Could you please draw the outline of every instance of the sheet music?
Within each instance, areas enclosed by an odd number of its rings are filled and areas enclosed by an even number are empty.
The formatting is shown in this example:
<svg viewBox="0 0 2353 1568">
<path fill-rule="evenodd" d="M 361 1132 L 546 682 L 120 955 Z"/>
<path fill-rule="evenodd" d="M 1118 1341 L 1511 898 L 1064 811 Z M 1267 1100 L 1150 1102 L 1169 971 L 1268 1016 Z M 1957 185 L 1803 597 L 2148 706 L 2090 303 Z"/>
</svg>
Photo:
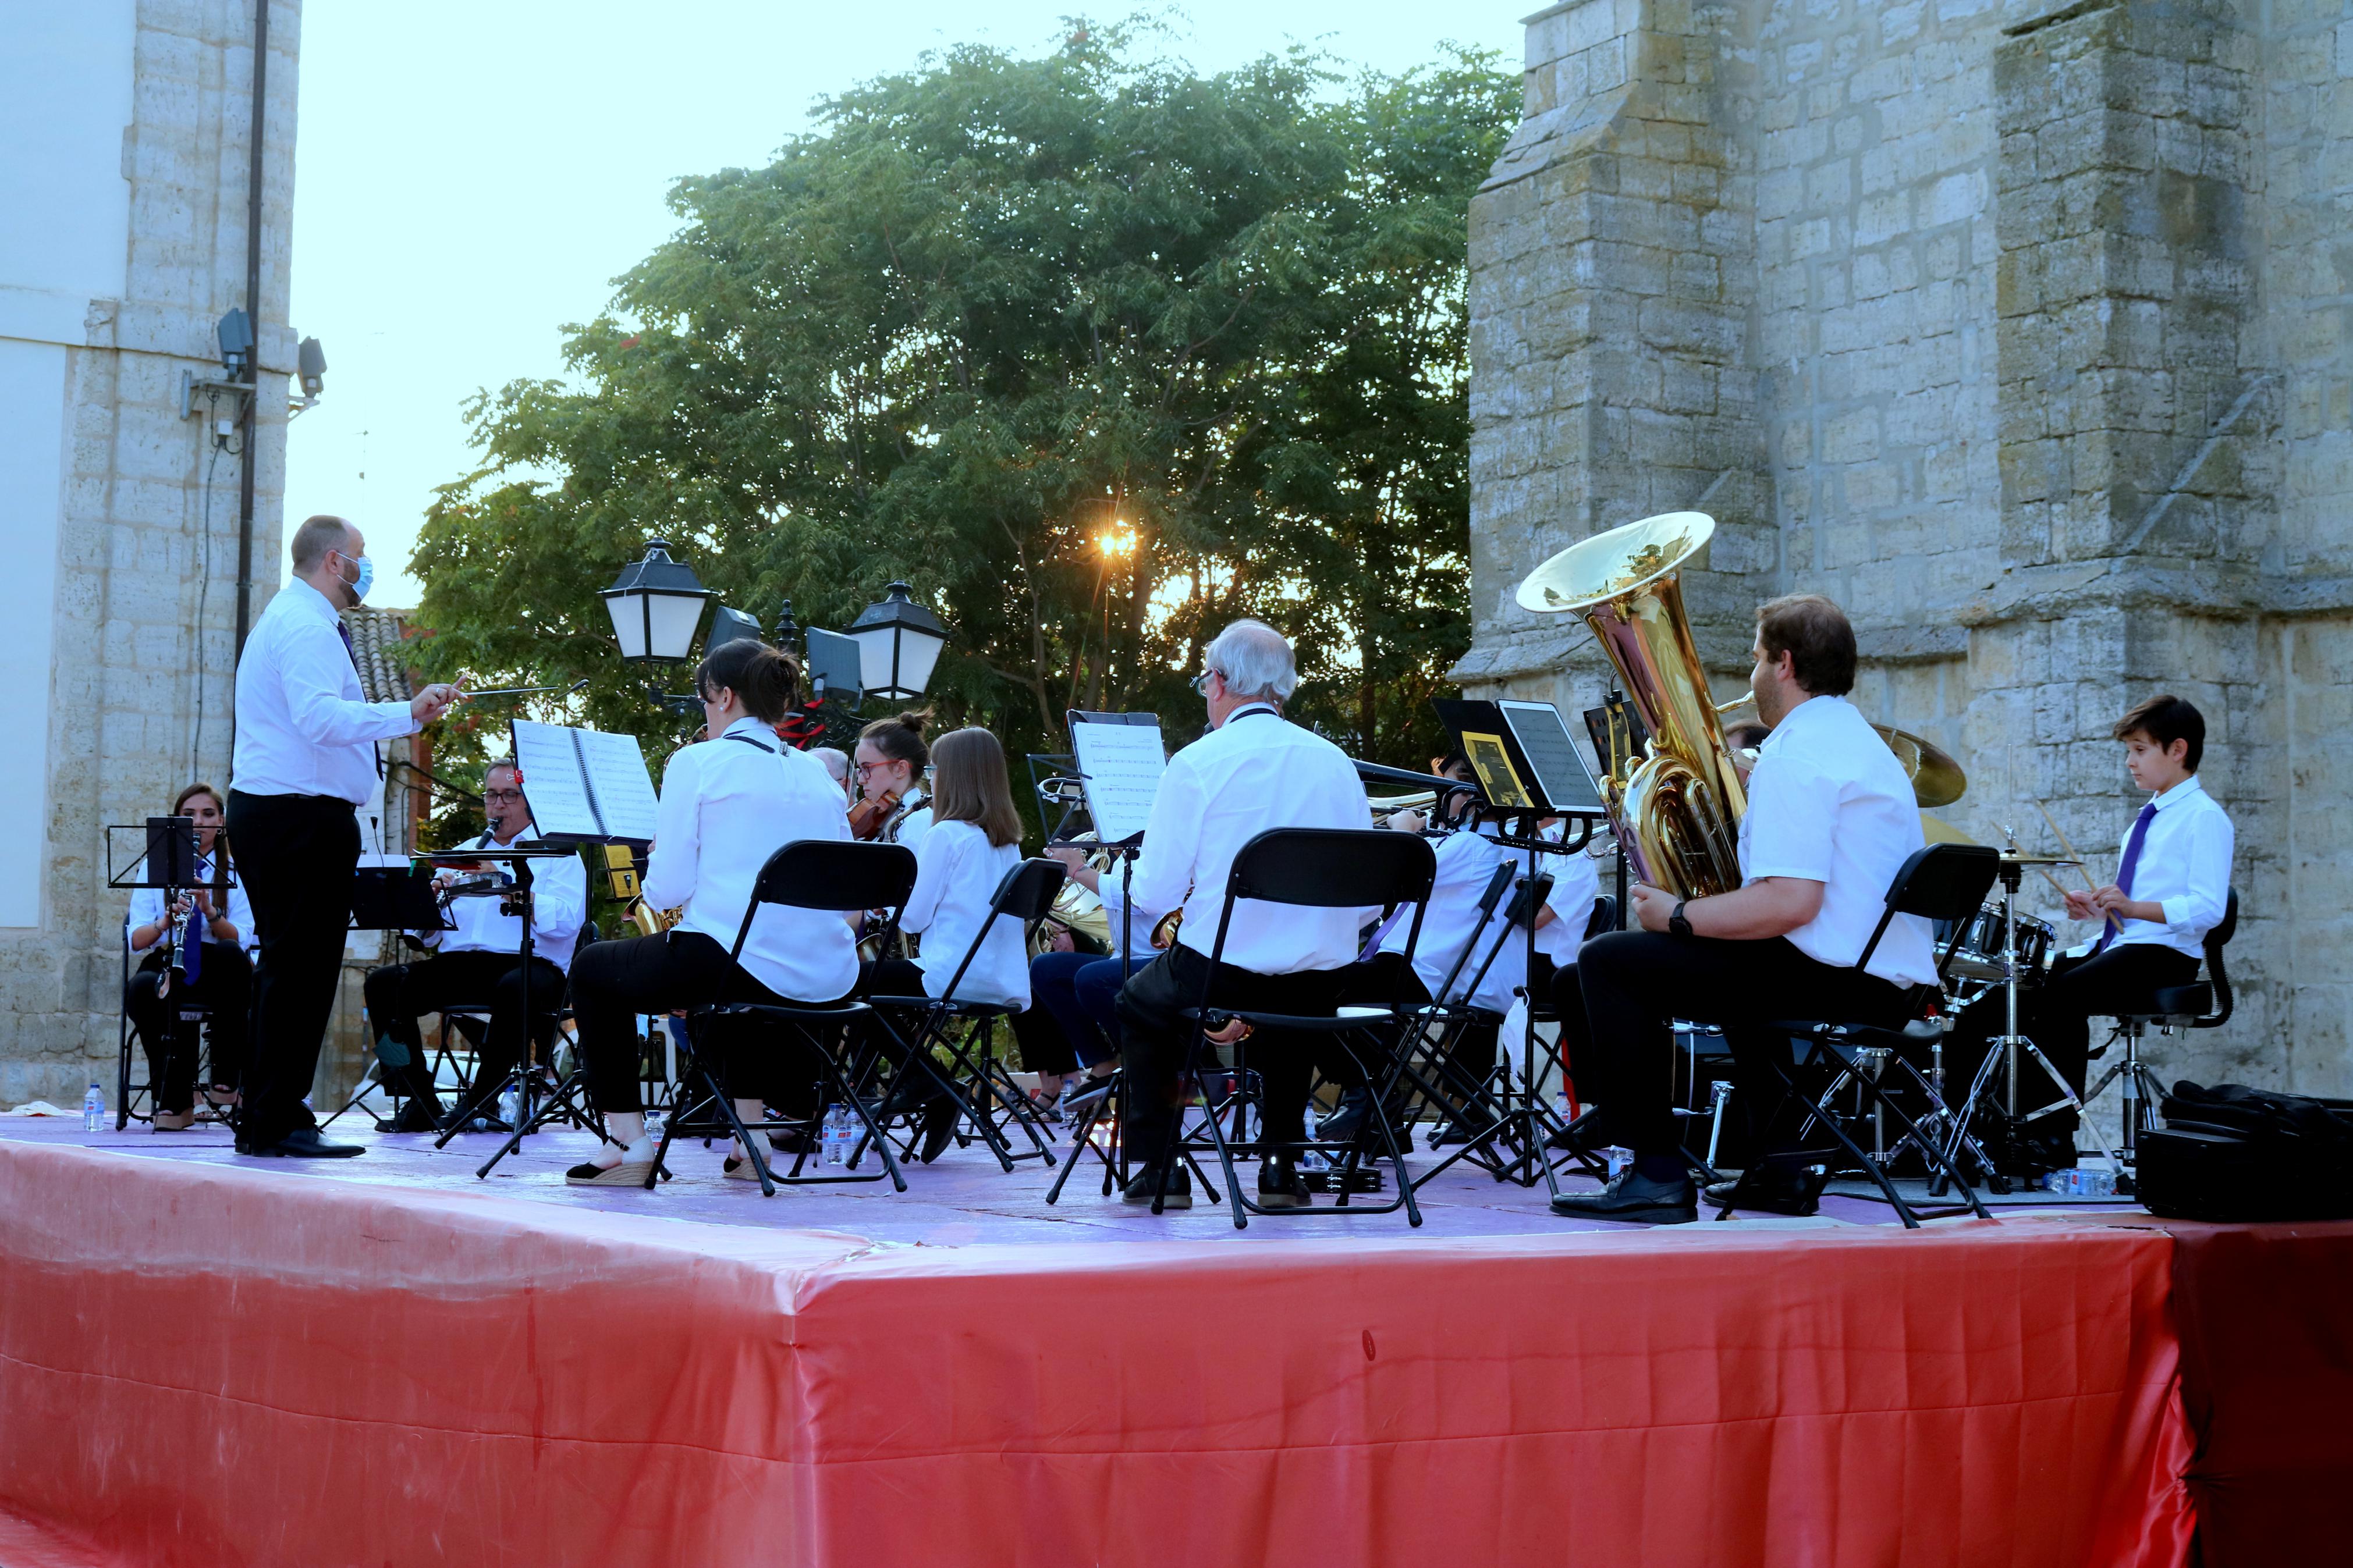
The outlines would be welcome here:
<svg viewBox="0 0 2353 1568">
<path fill-rule="evenodd" d="M 1073 751 L 1083 783 L 1088 807 L 1099 839 L 1105 843 L 1124 842 L 1145 830 L 1166 764 L 1158 724 L 1111 724 L 1081 722 L 1071 725 Z"/>
<path fill-rule="evenodd" d="M 1549 704 L 1502 700 L 1497 706 L 1534 773 L 1548 805 L 1555 810 L 1597 812 L 1601 809 L 1598 790 L 1556 709 Z"/>
<path fill-rule="evenodd" d="M 584 729 L 575 731 L 596 807 L 607 838 L 649 843 L 655 837 L 658 797 L 637 736 Z"/>
<path fill-rule="evenodd" d="M 596 839 L 606 836 L 589 795 L 581 763 L 581 755 L 569 728 L 515 719 L 511 724 L 514 754 L 522 775 L 522 785 L 537 833 Z"/>
</svg>

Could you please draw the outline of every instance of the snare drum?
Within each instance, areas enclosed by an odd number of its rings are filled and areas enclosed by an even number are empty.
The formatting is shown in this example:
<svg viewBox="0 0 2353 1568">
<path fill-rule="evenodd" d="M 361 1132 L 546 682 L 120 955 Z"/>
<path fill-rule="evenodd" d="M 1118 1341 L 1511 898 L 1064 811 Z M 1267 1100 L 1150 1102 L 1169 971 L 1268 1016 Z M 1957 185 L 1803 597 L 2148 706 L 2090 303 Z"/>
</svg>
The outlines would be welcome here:
<svg viewBox="0 0 2353 1568">
<path fill-rule="evenodd" d="M 1999 982 L 2002 979 L 2005 918 L 2001 904 L 1985 904 L 1967 927 L 1947 973 L 1953 979 Z M 2056 943 L 2056 930 L 2050 922 L 2022 912 L 2017 916 L 2016 956 L 2021 982 L 2039 981 Z"/>
</svg>

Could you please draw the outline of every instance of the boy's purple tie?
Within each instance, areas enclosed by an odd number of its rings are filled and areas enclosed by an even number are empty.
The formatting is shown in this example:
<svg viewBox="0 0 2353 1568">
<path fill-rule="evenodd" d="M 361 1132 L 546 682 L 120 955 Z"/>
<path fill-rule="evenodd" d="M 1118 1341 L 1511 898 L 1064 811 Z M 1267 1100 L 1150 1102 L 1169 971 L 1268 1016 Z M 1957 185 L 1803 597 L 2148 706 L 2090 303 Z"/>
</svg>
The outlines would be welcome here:
<svg viewBox="0 0 2353 1568">
<path fill-rule="evenodd" d="M 2133 891 L 2133 882 L 2147 826 L 2158 809 L 2153 799 L 2142 807 L 2127 837 L 2119 869 L 2117 886 L 2128 899 Z M 2095 954 L 2105 951 L 2121 929 L 2121 916 L 2107 924 L 2095 949 Z"/>
</svg>

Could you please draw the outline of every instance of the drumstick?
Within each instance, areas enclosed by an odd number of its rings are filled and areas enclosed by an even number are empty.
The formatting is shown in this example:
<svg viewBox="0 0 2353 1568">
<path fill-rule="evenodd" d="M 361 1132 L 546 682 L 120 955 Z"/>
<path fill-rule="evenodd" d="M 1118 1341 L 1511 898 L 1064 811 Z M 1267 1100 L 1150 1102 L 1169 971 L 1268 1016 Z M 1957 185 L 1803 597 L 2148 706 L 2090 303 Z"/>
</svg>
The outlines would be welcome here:
<svg viewBox="0 0 2353 1568">
<path fill-rule="evenodd" d="M 2084 878 L 2089 890 L 2096 893 L 2098 889 L 2080 854 L 2073 847 L 2042 803 L 2036 801 L 2037 807 L 2058 839 L 2066 854 L 2076 860 L 2079 871 Z M 2121 922 L 2113 910 L 2105 910 L 2104 915 L 2104 930 L 2110 928 L 2121 931 Z M 2058 884 L 2046 869 L 2044 874 L 2056 888 Z"/>
</svg>

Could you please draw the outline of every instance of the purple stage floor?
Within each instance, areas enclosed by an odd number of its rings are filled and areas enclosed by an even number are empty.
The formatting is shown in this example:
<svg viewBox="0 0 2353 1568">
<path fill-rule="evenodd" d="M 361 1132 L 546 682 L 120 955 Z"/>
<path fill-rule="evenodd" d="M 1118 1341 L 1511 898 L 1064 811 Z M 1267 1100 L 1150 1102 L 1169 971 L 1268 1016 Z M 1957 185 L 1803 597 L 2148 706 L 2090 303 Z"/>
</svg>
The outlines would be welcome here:
<svg viewBox="0 0 2353 1568">
<path fill-rule="evenodd" d="M 343 1183 L 485 1194 L 569 1207 L 698 1222 L 850 1233 L 887 1245 L 955 1246 L 989 1243 L 1235 1239 L 1248 1243 L 1418 1236 L 1450 1238 L 1551 1235 L 1576 1230 L 1623 1231 L 1633 1227 L 1562 1219 L 1548 1211 L 1546 1189 L 1499 1183 L 1462 1162 L 1420 1190 L 1424 1226 L 1411 1232 L 1402 1213 L 1344 1219 L 1254 1219 L 1237 1233 L 1224 1207 L 1198 1200 L 1193 1210 L 1156 1216 L 1101 1195 L 1101 1166 L 1088 1154 L 1054 1206 L 1043 1201 L 1055 1174 L 1033 1158 L 1007 1174 L 979 1147 L 952 1148 L 934 1165 L 907 1167 L 908 1192 L 896 1194 L 887 1182 L 832 1188 L 784 1188 L 765 1198 L 754 1184 L 721 1179 L 719 1150 L 691 1143 L 672 1152 L 675 1178 L 656 1191 L 568 1187 L 561 1173 L 587 1155 L 593 1141 L 575 1129 L 551 1129 L 533 1134 L 484 1181 L 473 1173 L 503 1140 L 486 1134 L 463 1135 L 438 1152 L 427 1135 L 379 1135 L 355 1112 L 336 1123 L 330 1134 L 368 1146 L 360 1158 L 311 1163 L 237 1157 L 225 1127 L 205 1126 L 176 1133 L 153 1133 L 136 1122 L 123 1131 L 84 1132 L 75 1119 L 0 1117 L 0 1138 L 106 1150 L 145 1158 L 210 1163 Z M 1883 1203 L 1830 1194 L 1813 1219 L 1736 1215 L 1725 1224 L 1794 1227 L 1895 1224 L 1894 1212 Z M 2068 1203 L 2046 1193 L 2009 1198 L 2000 1211 L 2132 1212 L 2129 1203 Z M 1563 1174 L 1563 1190 L 1590 1190 L 1599 1184 L 1588 1177 Z M 1423 1150 L 1407 1156 L 1417 1173 L 1440 1158 Z M 1056 1145 L 1058 1160 L 1072 1151 L 1066 1141 Z"/>
</svg>

